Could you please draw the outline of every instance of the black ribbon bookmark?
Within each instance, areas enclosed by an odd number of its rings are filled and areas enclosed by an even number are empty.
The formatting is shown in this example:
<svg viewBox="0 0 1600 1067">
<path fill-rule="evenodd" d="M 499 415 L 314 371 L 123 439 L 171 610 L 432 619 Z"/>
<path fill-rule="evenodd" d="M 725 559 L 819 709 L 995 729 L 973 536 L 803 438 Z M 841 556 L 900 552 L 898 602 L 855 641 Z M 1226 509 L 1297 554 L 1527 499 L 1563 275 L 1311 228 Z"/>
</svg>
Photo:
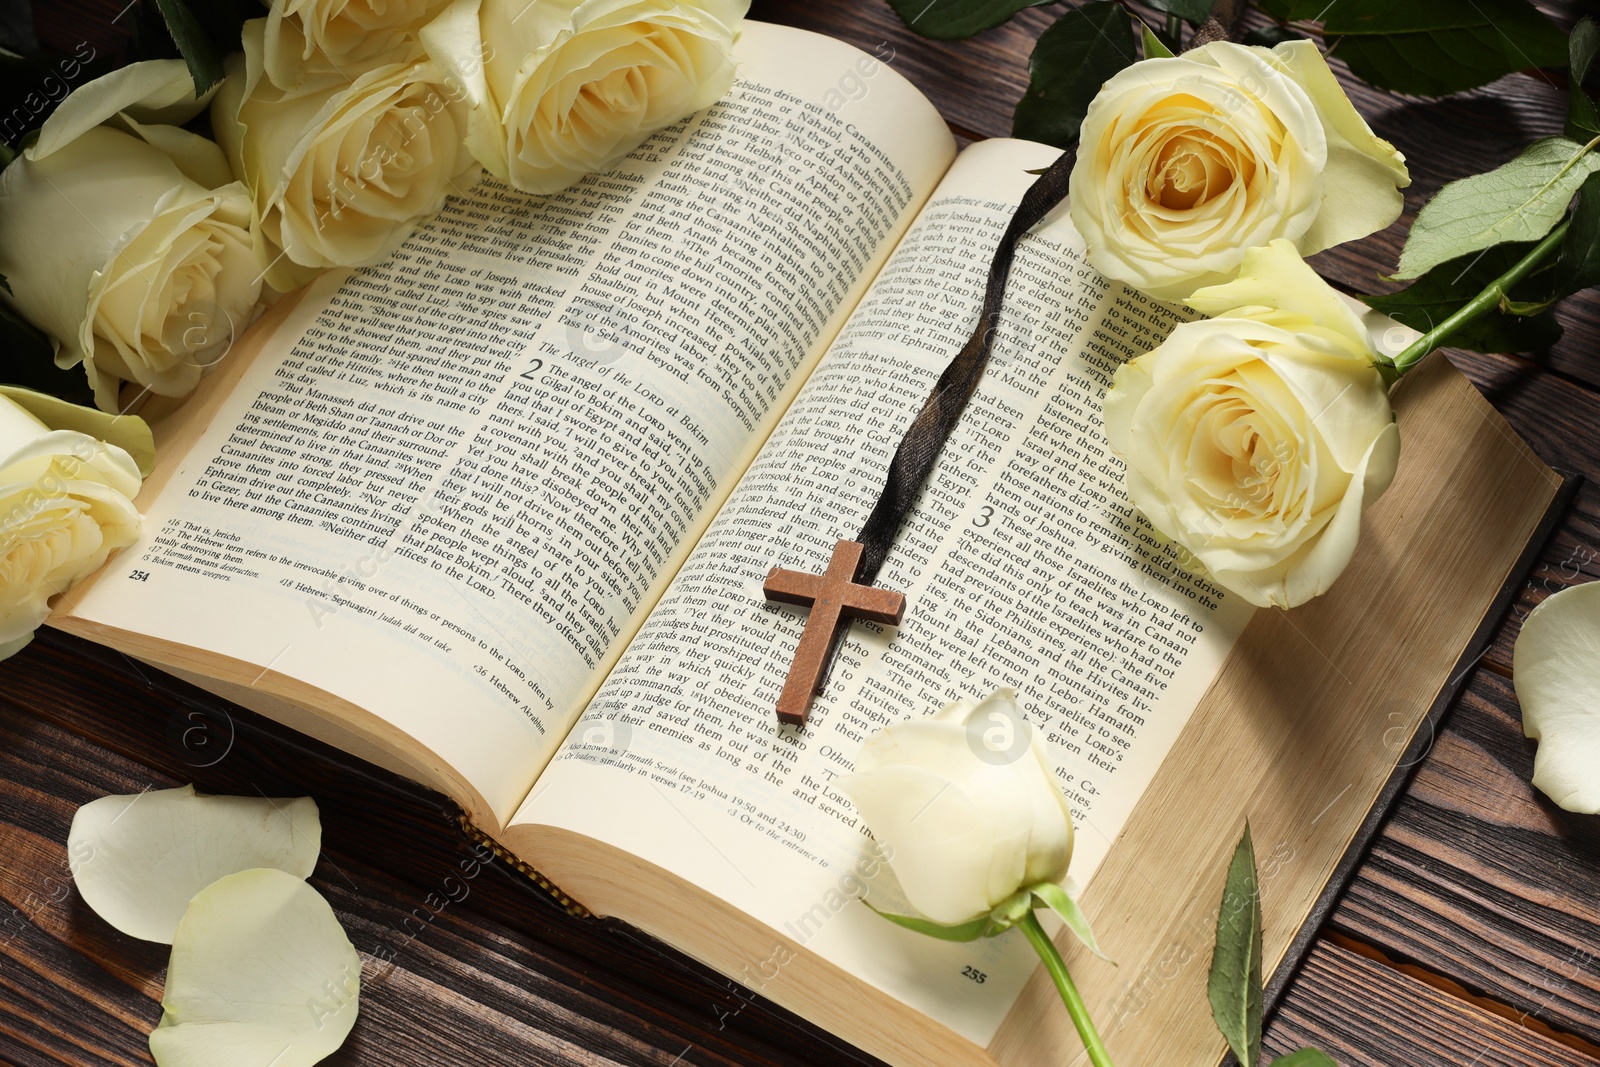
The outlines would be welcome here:
<svg viewBox="0 0 1600 1067">
<path fill-rule="evenodd" d="M 872 585 L 896 537 L 984 373 L 999 324 L 1006 289 L 1019 240 L 1065 199 L 1077 149 L 1071 148 L 1041 174 L 1025 194 L 994 254 L 978 324 L 962 350 L 948 365 L 898 447 L 879 498 L 856 540 L 866 547 L 855 577 L 860 584 Z"/>
<path fill-rule="evenodd" d="M 904 612 L 904 596 L 871 588 L 903 524 L 986 369 L 1000 319 L 1004 297 L 1019 240 L 1065 199 L 1077 151 L 1070 149 L 1040 175 L 1024 196 L 995 252 L 977 325 L 965 345 L 947 366 L 896 450 L 881 494 L 855 542 L 839 541 L 826 575 L 812 575 L 780 568 L 770 570 L 764 589 L 768 600 L 806 606 L 812 609 L 776 709 L 780 723 L 804 726 L 811 702 L 824 685 L 843 634 L 854 617 L 898 624 Z"/>
</svg>

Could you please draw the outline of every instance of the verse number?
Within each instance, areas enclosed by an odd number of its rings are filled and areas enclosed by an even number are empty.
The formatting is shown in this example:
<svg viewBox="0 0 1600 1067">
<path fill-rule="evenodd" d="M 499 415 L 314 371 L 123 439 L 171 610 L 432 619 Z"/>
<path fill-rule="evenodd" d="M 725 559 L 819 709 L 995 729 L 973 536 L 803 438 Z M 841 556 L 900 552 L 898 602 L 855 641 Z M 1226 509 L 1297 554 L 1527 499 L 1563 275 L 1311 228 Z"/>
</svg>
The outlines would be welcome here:
<svg viewBox="0 0 1600 1067">
<path fill-rule="evenodd" d="M 148 582 L 150 576 L 149 572 L 142 570 L 133 570 L 128 574 L 129 580 L 141 582 Z"/>
<path fill-rule="evenodd" d="M 985 506 L 980 509 L 980 514 L 972 519 L 972 525 L 977 528 L 983 528 L 988 527 L 991 523 L 995 512 L 995 508 L 991 506 Z"/>
<path fill-rule="evenodd" d="M 986 981 L 986 976 L 985 972 L 980 971 L 971 966 L 964 966 L 962 970 L 962 975 L 975 983 L 982 984 Z"/>
</svg>

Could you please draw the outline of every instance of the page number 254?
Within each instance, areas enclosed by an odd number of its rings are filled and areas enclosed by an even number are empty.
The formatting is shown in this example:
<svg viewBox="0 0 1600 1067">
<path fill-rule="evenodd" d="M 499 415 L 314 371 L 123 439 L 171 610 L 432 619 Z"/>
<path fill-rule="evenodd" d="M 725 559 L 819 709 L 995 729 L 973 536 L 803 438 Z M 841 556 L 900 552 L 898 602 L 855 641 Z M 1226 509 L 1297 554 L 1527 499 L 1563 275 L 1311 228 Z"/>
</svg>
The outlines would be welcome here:
<svg viewBox="0 0 1600 1067">
<path fill-rule="evenodd" d="M 140 582 L 148 582 L 150 575 L 149 571 L 139 570 L 132 570 L 128 576 L 129 580 Z"/>
</svg>

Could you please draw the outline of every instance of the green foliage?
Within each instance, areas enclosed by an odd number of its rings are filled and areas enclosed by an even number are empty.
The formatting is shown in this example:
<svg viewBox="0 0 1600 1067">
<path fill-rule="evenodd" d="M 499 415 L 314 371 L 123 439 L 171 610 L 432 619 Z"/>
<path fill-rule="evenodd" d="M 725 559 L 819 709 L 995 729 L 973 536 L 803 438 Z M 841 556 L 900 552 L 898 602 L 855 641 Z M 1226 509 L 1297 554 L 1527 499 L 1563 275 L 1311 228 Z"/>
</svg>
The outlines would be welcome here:
<svg viewBox="0 0 1600 1067">
<path fill-rule="evenodd" d="M 1051 5 L 1059 0 L 889 0 L 890 5 L 908 26 L 922 36 L 942 40 L 966 38 L 1009 21 L 1017 13 L 1028 8 Z"/>
<path fill-rule="evenodd" d="M 1365 303 L 1404 324 L 1425 333 L 1444 322 L 1508 270 L 1533 248 L 1533 242 L 1503 244 L 1435 266 L 1406 289 L 1390 294 L 1362 297 Z M 1537 308 L 1531 316 L 1495 312 L 1464 325 L 1450 336 L 1449 344 L 1481 352 L 1538 352 L 1550 348 L 1561 336 L 1562 328 L 1548 309 L 1549 274 L 1532 277 L 1514 289 L 1513 296 Z"/>
<path fill-rule="evenodd" d="M 0 383 L 16 385 L 79 403 L 92 403 L 92 393 L 82 366 L 66 370 L 59 369 L 54 363 L 54 346 L 46 335 L 18 314 L 4 301 L 0 299 Z M 6 292 L 10 291 L 9 284 L 5 284 Z"/>
<path fill-rule="evenodd" d="M 1216 926 L 1216 939 L 1208 983 L 1208 994 L 1214 1020 L 1242 1067 L 1260 1067 L 1263 1013 L 1262 915 L 1253 847 L 1248 823 L 1231 860 Z"/>
<path fill-rule="evenodd" d="M 1078 904 L 1061 885 L 1050 883 L 1041 883 L 1030 888 L 1030 893 L 1039 906 L 1050 907 L 1074 934 L 1094 955 L 1111 962 L 1100 948 L 1086 916 Z"/>
<path fill-rule="evenodd" d="M 1600 171 L 1600 156 L 1575 142 L 1562 138 L 1548 138 L 1535 142 L 1517 158 L 1492 171 L 1449 183 L 1421 210 L 1406 241 L 1396 278 L 1416 278 L 1440 264 L 1504 242 L 1540 240 L 1561 221 L 1575 193 L 1590 174 Z"/>
<path fill-rule="evenodd" d="M 1241 1067 L 1261 1067 L 1263 1016 L 1262 910 L 1258 879 L 1250 828 L 1248 822 L 1230 863 L 1216 925 L 1216 939 L 1208 982 L 1208 994 L 1215 1022 Z M 1315 1048 L 1303 1048 L 1274 1062 L 1274 1067 L 1338 1067 L 1334 1060 Z"/>
<path fill-rule="evenodd" d="M 1308 1047 L 1299 1050 L 1287 1056 L 1281 1057 L 1274 1061 L 1273 1067 L 1337 1067 L 1336 1062 L 1324 1053 L 1314 1048 Z"/>
<path fill-rule="evenodd" d="M 1569 99 L 1569 113 L 1566 128 L 1567 135 L 1575 140 L 1586 141 L 1600 134 L 1600 109 L 1583 87 L 1597 53 L 1600 53 L 1600 26 L 1593 18 L 1585 17 L 1575 27 L 1570 39 L 1569 62 L 1570 76 Z"/>
<path fill-rule="evenodd" d="M 1274 24 L 1269 24 L 1246 33 L 1240 41 L 1245 45 L 1271 48 L 1283 43 L 1306 39 L 1304 35 L 1295 32 L 1285 27 Z"/>
<path fill-rule="evenodd" d="M 1590 175 L 1579 191 L 1577 208 L 1574 212 L 1554 269 L 1554 298 L 1558 299 L 1600 284 L 1600 172 Z"/>
<path fill-rule="evenodd" d="M 1089 104 L 1107 79 L 1138 60 L 1136 37 L 1131 16 L 1116 2 L 1091 2 L 1067 13 L 1041 35 L 1030 60 L 1030 87 L 1015 111 L 1014 135 L 1065 148 L 1075 141 Z"/>
<path fill-rule="evenodd" d="M 1145 59 L 1158 58 L 1172 58 L 1176 54 L 1146 25 L 1142 25 L 1142 35 L 1143 55 Z"/>
<path fill-rule="evenodd" d="M 1528 68 L 1564 65 L 1568 60 L 1568 35 L 1525 0 L 1403 0 L 1341 0 L 1331 5 L 1324 0 L 1261 0 L 1262 9 L 1280 21 L 1321 21 L 1334 53 L 1344 59 L 1359 78 L 1382 88 L 1422 96 L 1440 96 L 1487 84 L 1506 74 Z"/>
<path fill-rule="evenodd" d="M 1148 6 L 1178 17 L 1191 23 L 1198 24 L 1204 22 L 1212 13 L 1216 0 L 1148 0 Z"/>
<path fill-rule="evenodd" d="M 186 0 L 154 0 L 168 31 L 187 65 L 193 78 L 197 95 L 203 94 L 224 77 L 223 59 L 225 54 L 221 54 Z"/>
</svg>

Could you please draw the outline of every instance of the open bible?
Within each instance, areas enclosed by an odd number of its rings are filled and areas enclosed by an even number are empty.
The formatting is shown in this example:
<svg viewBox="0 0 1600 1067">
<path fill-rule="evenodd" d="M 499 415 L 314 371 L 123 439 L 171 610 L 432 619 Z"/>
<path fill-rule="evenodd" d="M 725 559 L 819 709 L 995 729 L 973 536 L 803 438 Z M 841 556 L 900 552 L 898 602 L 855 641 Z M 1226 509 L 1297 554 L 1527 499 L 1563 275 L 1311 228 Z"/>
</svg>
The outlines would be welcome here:
<svg viewBox="0 0 1600 1067">
<path fill-rule="evenodd" d="M 889 925 L 856 901 L 908 912 L 888 867 L 835 781 L 878 727 L 1010 684 L 1055 762 L 1078 829 L 1072 873 L 1112 967 L 1061 941 L 1113 1055 L 1123 1064 L 1216 1064 L 1224 1048 L 1209 1019 L 1203 983 L 1222 876 L 1246 816 L 1272 869 L 1264 884 L 1268 969 L 1284 961 L 1555 501 L 1561 484 L 1442 357 L 1406 379 L 1395 398 L 1403 445 L 1398 478 L 1366 518 L 1358 557 L 1331 594 L 1293 612 L 1256 612 L 1181 562 L 1128 505 L 1101 429 L 1100 400 L 1118 364 L 1155 346 L 1185 314 L 1097 276 L 1062 210 L 1021 242 L 992 363 L 881 575 L 909 598 L 902 625 L 853 627 L 804 731 L 777 725 L 772 711 L 806 616 L 761 596 L 771 566 L 817 571 L 870 510 L 894 447 L 939 372 L 973 327 L 991 254 L 1018 200 L 1055 150 L 1021 141 L 983 141 L 959 153 L 940 116 L 887 62 L 815 34 L 750 23 L 739 45 L 739 83 L 716 107 L 657 135 L 617 168 L 553 197 L 525 197 L 490 179 L 462 193 L 383 265 L 324 278 L 249 329 L 193 397 L 157 425 L 161 462 L 142 492 L 143 538 L 60 603 L 52 624 L 130 654 L 450 795 L 486 834 L 591 911 L 637 925 L 893 1064 L 1057 1064 L 1079 1052 L 1070 1021 L 1021 936 L 947 945 Z"/>
</svg>

